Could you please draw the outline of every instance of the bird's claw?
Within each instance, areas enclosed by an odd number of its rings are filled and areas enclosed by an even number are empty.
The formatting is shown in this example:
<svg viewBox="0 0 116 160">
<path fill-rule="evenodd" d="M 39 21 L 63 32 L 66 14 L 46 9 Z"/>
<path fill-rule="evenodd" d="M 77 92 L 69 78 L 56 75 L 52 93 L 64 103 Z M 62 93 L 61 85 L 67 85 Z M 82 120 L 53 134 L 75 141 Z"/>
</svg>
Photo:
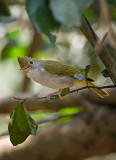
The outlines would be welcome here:
<svg viewBox="0 0 116 160">
<path fill-rule="evenodd" d="M 47 95 L 47 100 L 50 100 L 51 96 L 56 94 L 57 93 L 52 93 Z M 59 99 L 62 99 L 61 92 L 58 94 Z"/>
</svg>

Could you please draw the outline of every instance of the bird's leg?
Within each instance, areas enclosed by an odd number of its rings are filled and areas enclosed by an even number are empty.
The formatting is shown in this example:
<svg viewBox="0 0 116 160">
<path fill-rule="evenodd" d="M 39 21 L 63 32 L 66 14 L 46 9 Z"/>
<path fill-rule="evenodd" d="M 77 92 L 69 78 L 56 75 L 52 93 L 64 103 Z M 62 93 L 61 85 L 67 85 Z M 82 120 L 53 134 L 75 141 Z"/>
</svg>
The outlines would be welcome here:
<svg viewBox="0 0 116 160">
<path fill-rule="evenodd" d="M 52 95 L 58 94 L 59 98 L 61 99 L 62 98 L 61 93 L 63 89 L 60 89 L 59 91 L 49 94 L 48 93 L 47 100 L 49 100 Z"/>
</svg>

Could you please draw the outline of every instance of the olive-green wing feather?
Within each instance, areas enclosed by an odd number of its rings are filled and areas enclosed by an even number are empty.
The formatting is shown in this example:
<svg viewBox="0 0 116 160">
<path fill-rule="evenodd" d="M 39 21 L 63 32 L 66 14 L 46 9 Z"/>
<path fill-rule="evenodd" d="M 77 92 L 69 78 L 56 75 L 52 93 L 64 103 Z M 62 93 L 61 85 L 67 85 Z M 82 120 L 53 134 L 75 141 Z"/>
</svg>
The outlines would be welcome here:
<svg viewBox="0 0 116 160">
<path fill-rule="evenodd" d="M 53 75 L 66 76 L 74 77 L 75 73 L 81 73 L 81 72 L 77 70 L 77 69 L 70 66 L 64 64 L 64 63 L 56 61 L 47 60 L 46 62 L 45 60 L 45 68 L 48 73 Z"/>
<path fill-rule="evenodd" d="M 69 66 L 61 62 L 49 60 L 45 61 L 44 62 L 44 67 L 49 74 L 63 76 L 69 76 L 74 78 L 75 73 L 79 73 L 84 74 L 82 72 L 71 66 Z M 90 81 L 95 81 L 90 78 L 86 78 Z"/>
</svg>

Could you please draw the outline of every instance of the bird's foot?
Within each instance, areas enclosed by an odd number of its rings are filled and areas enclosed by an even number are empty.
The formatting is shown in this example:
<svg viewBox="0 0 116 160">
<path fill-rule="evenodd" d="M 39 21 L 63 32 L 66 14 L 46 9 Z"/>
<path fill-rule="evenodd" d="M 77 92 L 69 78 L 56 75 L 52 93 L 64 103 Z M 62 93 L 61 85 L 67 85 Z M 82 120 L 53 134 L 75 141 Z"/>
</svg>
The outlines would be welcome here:
<svg viewBox="0 0 116 160">
<path fill-rule="evenodd" d="M 61 95 L 62 89 L 58 91 L 47 95 L 47 100 L 50 100 L 51 96 L 57 94 L 58 94 L 60 100 L 62 97 Z"/>
<path fill-rule="evenodd" d="M 50 100 L 51 94 L 48 94 L 47 96 L 47 100 Z"/>
</svg>

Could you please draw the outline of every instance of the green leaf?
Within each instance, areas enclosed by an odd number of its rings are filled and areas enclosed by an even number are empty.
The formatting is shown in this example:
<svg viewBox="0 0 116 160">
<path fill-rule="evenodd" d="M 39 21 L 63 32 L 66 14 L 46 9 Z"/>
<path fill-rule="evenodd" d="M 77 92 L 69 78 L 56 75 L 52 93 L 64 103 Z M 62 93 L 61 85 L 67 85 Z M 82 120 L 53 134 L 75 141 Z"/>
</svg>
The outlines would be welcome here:
<svg viewBox="0 0 116 160">
<path fill-rule="evenodd" d="M 0 16 L 11 16 L 10 11 L 8 7 L 8 4 L 6 2 L 2 1 L 0 1 Z"/>
<path fill-rule="evenodd" d="M 84 70 L 85 72 L 85 73 L 86 78 L 90 70 L 91 66 L 89 65 L 88 64 Z"/>
<path fill-rule="evenodd" d="M 93 1 L 94 0 L 80 0 L 82 1 L 78 0 L 51 0 L 50 6 L 55 18 L 56 18 L 56 20 L 60 22 L 60 23 L 70 27 L 75 26 L 79 26 L 80 24 L 80 20 L 82 15 L 85 10 Z"/>
<path fill-rule="evenodd" d="M 25 56 L 26 50 L 27 49 L 21 46 L 10 46 L 8 43 L 8 46 L 7 44 L 3 50 L 2 49 L 1 60 L 6 60 L 4 59 L 10 58 L 17 59 L 17 56 Z"/>
<path fill-rule="evenodd" d="M 75 4 L 75 0 L 51 0 L 51 2 L 50 6 L 56 19 L 63 24 L 70 26 L 75 25 L 77 25 L 78 19 L 77 17 L 79 13 L 78 12 L 77 8 Z"/>
<path fill-rule="evenodd" d="M 68 88 L 64 88 L 61 93 L 61 96 L 64 96 L 70 93 L 70 89 Z"/>
<path fill-rule="evenodd" d="M 59 110 L 59 114 L 64 115 L 69 115 L 82 112 L 83 110 L 83 108 L 81 107 L 66 107 L 68 108 L 63 108 Z"/>
<path fill-rule="evenodd" d="M 106 78 L 110 77 L 106 69 L 105 69 L 101 72 L 102 76 L 104 76 Z"/>
<path fill-rule="evenodd" d="M 33 24 L 39 32 L 41 32 L 47 35 L 52 43 L 55 43 L 56 38 L 55 36 L 51 34 L 51 32 L 53 29 L 57 29 L 59 28 L 59 24 L 54 18 L 49 8 L 49 1 L 47 0 L 26 0 L 26 7 L 27 13 L 28 13 Z"/>
<path fill-rule="evenodd" d="M 18 29 L 16 30 L 11 31 L 8 33 L 8 37 L 9 37 L 13 40 L 18 40 L 20 37 L 20 30 Z"/>
<path fill-rule="evenodd" d="M 96 15 L 93 16 L 94 13 L 93 12 L 91 9 L 87 9 L 84 13 L 84 15 L 90 23 L 91 25 L 95 19 Z M 93 8 L 92 7 L 92 9 L 93 9 Z"/>
<path fill-rule="evenodd" d="M 67 123 L 71 121 L 73 119 L 72 116 L 69 116 L 62 118 L 56 121 L 59 123 Z"/>
<path fill-rule="evenodd" d="M 51 110 L 40 110 L 42 111 L 39 110 L 37 111 L 35 111 L 31 112 L 31 117 L 35 119 L 36 121 L 41 120 L 48 119 L 52 117 L 56 116 L 56 112 L 52 112 Z"/>
<path fill-rule="evenodd" d="M 22 103 L 20 104 L 13 109 L 10 115 L 10 121 L 8 127 L 9 132 L 10 136 L 10 140 L 11 142 L 14 146 L 19 144 L 25 141 L 27 137 L 31 134 L 36 134 L 36 129 L 37 131 L 38 126 L 35 122 L 31 117 L 28 112 L 24 104 Z"/>
<path fill-rule="evenodd" d="M 108 4 L 114 7 L 116 7 L 116 0 L 107 0 Z"/>
</svg>

